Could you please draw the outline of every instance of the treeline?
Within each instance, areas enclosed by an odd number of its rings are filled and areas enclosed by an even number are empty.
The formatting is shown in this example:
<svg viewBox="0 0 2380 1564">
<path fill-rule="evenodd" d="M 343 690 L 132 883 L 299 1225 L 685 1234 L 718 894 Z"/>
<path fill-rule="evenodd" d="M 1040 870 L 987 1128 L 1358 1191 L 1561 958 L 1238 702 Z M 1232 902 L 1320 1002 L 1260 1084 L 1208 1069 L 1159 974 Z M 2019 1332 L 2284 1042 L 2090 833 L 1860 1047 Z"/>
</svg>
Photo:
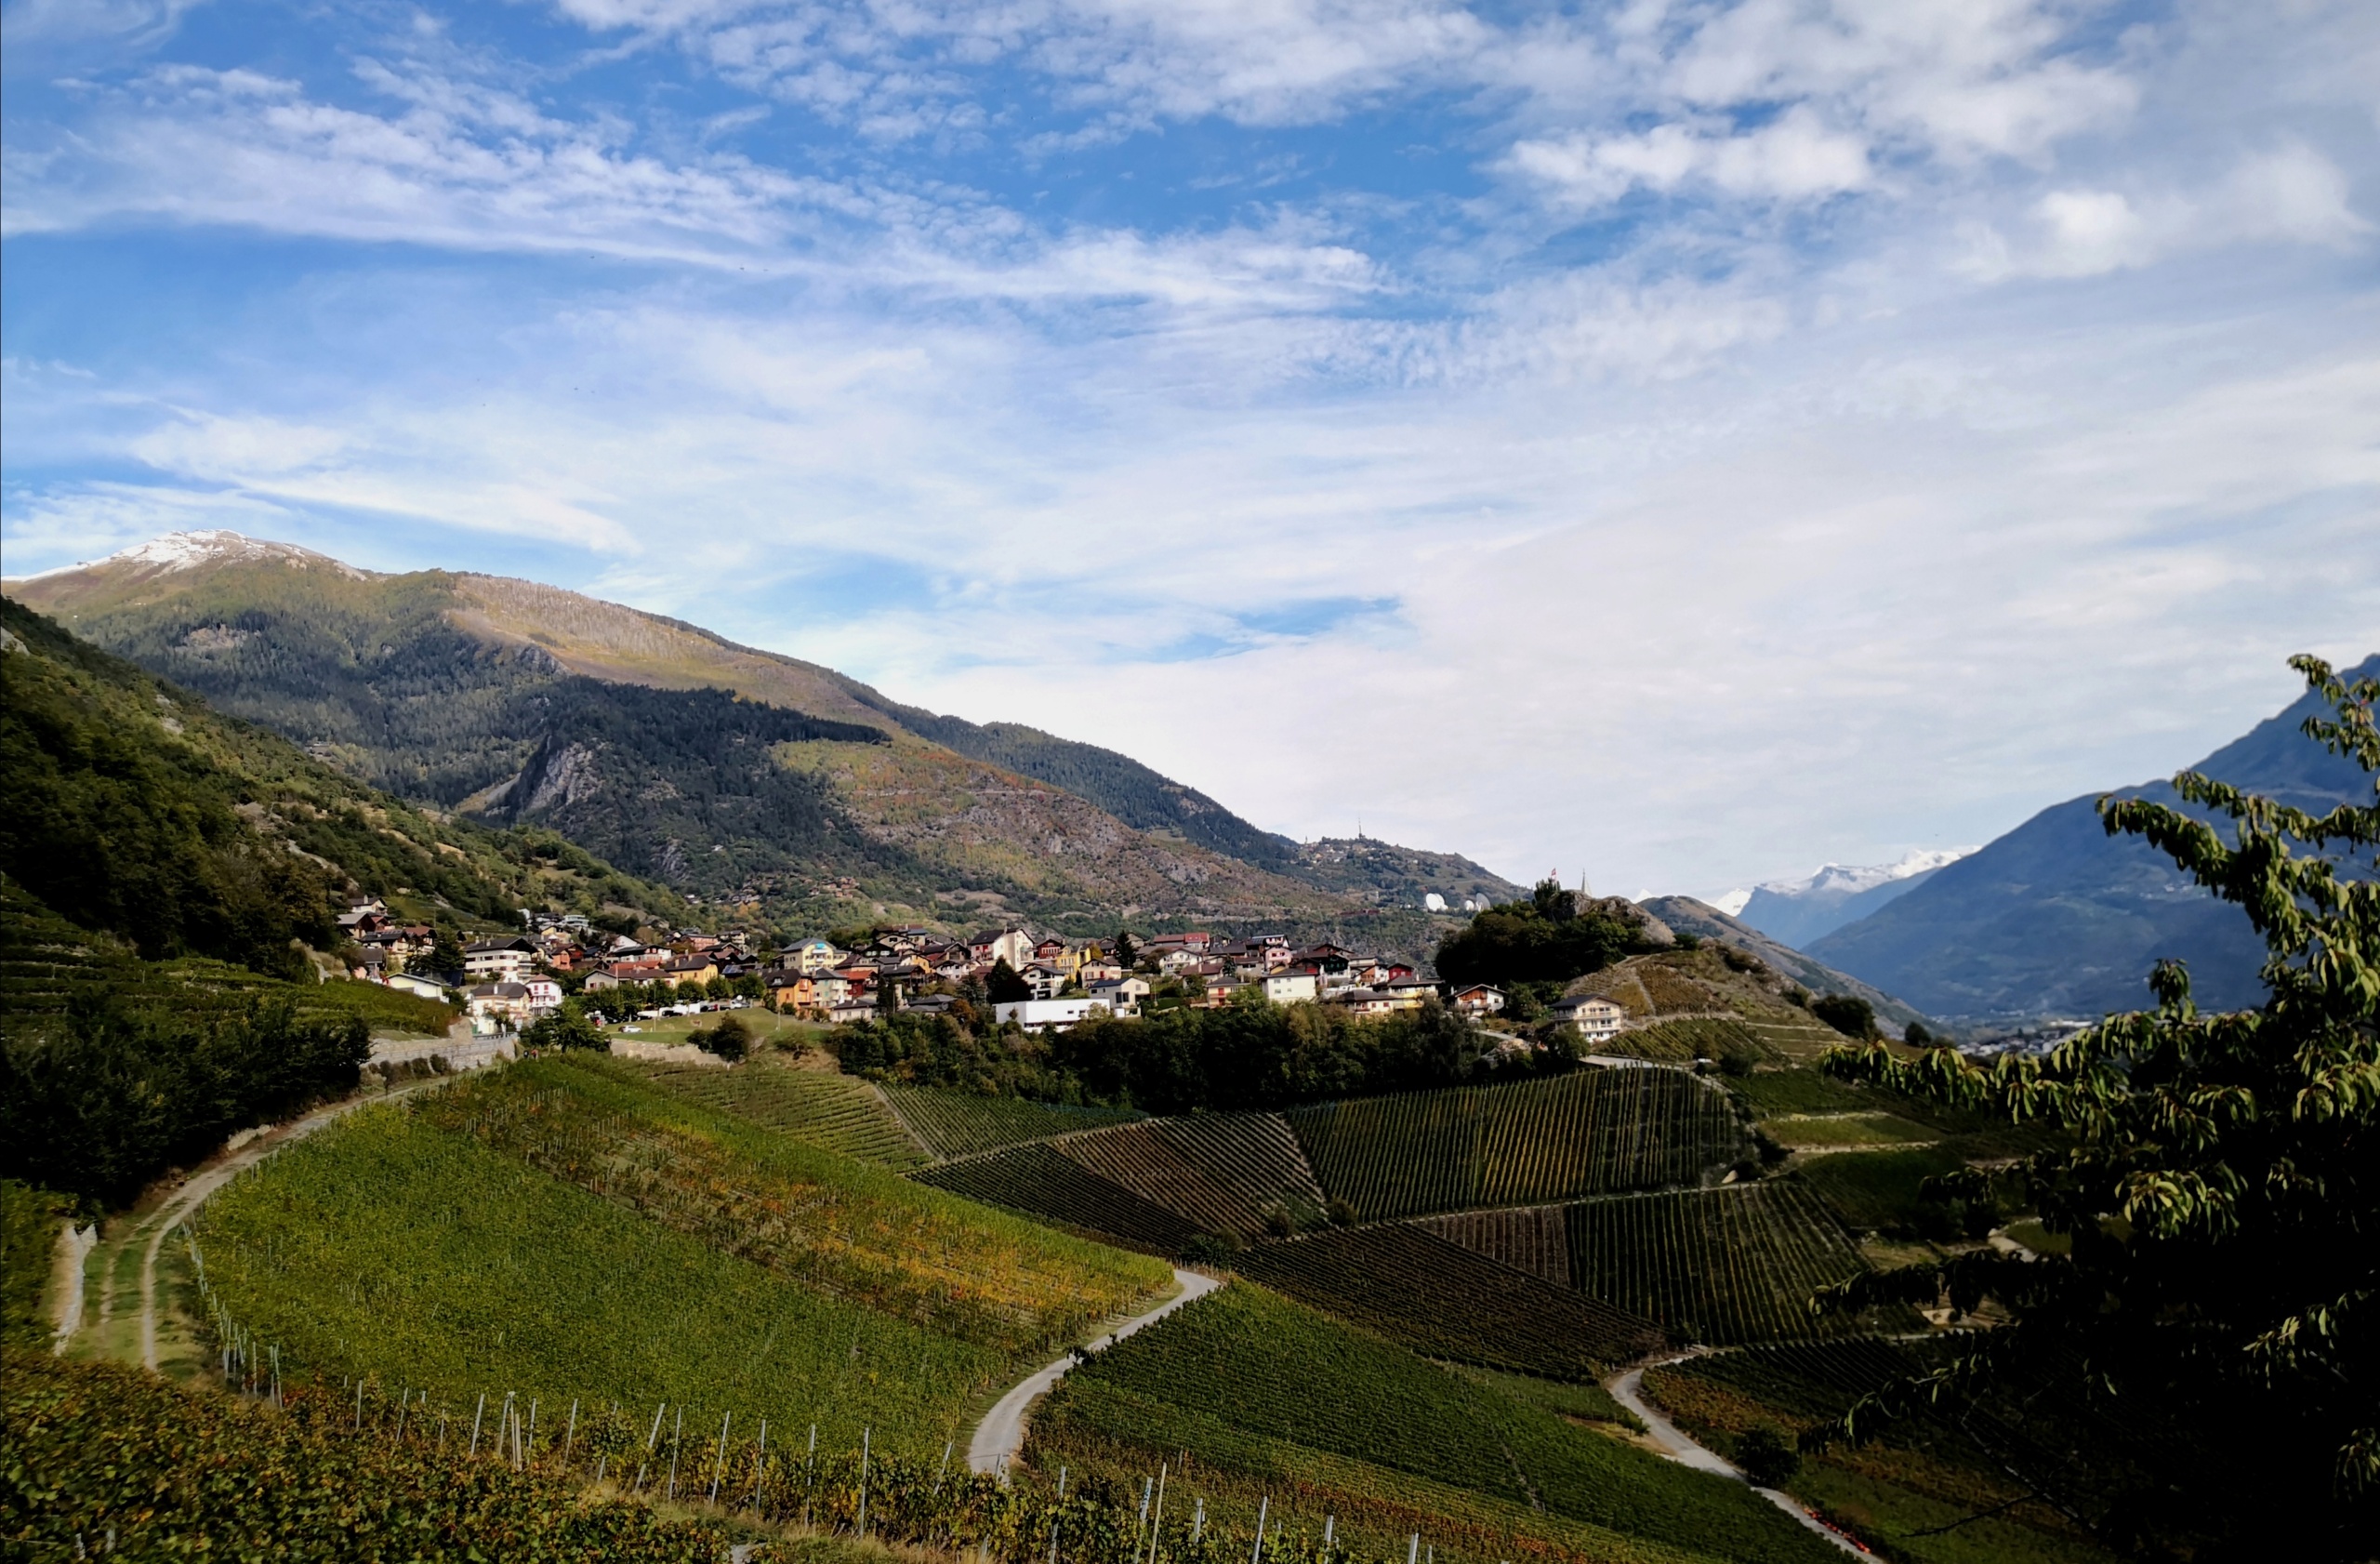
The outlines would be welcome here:
<svg viewBox="0 0 2380 1564">
<path fill-rule="evenodd" d="M 359 1018 L 300 1018 L 288 997 L 271 997 L 215 1014 L 166 1014 L 120 1003 L 72 1014 L 43 1027 L 0 1035 L 0 1120 L 9 1127 L 0 1143 L 0 1174 L 79 1197 L 96 1206 L 121 1206 L 166 1168 L 200 1160 L 239 1128 L 281 1119 L 316 1101 L 353 1090 L 368 1051 L 368 1030 Z"/>
<path fill-rule="evenodd" d="M 1466 1083 L 1499 1070 L 1567 1070 L 1576 1055 L 1557 1043 L 1522 1062 L 1498 1067 L 1486 1035 L 1462 1017 L 1437 1006 L 1377 1019 L 1354 1017 L 1339 1007 L 1308 1003 L 1276 1005 L 1258 1002 L 1214 1009 L 1175 1009 L 1139 1018 L 1093 1017 L 1065 1031 L 1045 1035 L 1006 1030 L 977 1034 L 945 1017 L 906 1013 L 840 1027 L 829 1040 L 846 1072 L 879 1079 L 1075 1105 L 1130 1107 L 1154 1114 L 1273 1109 L 1301 1103 Z"/>
</svg>

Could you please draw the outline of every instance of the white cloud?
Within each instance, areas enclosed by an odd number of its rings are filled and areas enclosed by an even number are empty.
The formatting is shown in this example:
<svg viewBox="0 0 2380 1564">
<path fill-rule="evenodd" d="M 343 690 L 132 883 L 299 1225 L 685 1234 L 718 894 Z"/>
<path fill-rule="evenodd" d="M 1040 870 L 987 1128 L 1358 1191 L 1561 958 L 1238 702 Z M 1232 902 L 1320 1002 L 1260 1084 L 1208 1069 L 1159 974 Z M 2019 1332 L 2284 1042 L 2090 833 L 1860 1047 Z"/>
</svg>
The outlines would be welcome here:
<svg viewBox="0 0 2380 1564">
<path fill-rule="evenodd" d="M 1638 187 L 1666 193 L 1692 182 L 1703 184 L 1730 196 L 1792 201 L 1824 197 L 1867 188 L 1873 177 L 1863 139 L 1826 128 L 1807 106 L 1798 106 L 1769 124 L 1740 133 L 1701 130 L 1686 123 L 1670 123 L 1639 134 L 1600 138 L 1586 135 L 1516 143 L 1509 158 L 1513 169 L 1545 186 L 1557 204 L 1581 209 L 1608 205 Z"/>
<path fill-rule="evenodd" d="M 1970 236 L 1966 269 L 1988 280 L 2010 276 L 2083 277 L 2146 266 L 2169 254 L 2241 243 L 2283 243 L 2346 250 L 2371 233 L 2373 224 L 2350 209 L 2345 175 L 2322 154 L 2299 143 L 2242 160 L 2225 178 L 2196 192 L 2181 193 L 2168 190 L 2136 192 L 2084 188 L 2053 190 L 2036 200 L 2014 240 L 1993 227 L 1977 227 Z"/>
</svg>

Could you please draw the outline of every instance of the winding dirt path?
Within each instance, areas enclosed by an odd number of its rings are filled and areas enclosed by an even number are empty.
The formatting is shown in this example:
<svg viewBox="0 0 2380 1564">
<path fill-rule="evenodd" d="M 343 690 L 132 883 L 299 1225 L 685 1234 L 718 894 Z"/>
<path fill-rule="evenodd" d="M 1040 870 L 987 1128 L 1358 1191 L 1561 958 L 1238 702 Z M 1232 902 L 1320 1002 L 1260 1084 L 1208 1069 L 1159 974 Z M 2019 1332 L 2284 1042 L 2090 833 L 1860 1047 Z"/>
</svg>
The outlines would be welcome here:
<svg viewBox="0 0 2380 1564">
<path fill-rule="evenodd" d="M 1019 1451 L 1025 1436 L 1026 1413 L 1033 1403 L 1051 1389 L 1077 1362 L 1071 1353 L 1038 1371 L 1003 1395 L 980 1422 L 972 1437 L 967 1457 L 971 1472 L 998 1473 Z M 1191 1302 L 1219 1289 L 1223 1284 L 1216 1279 L 1177 1268 L 1173 1273 L 1180 1292 L 1155 1309 L 1128 1320 L 1107 1335 L 1091 1343 L 1086 1350 L 1095 1351 L 1119 1341 Z"/>
<path fill-rule="evenodd" d="M 1644 1367 L 1617 1375 L 1605 1385 L 1616 1400 L 1644 1422 L 1650 1438 L 1670 1460 L 1700 1470 L 1751 1483 L 1740 1469 L 1686 1436 L 1674 1423 L 1642 1396 Z M 1796 1522 L 1853 1557 L 1872 1557 L 1867 1550 L 1807 1513 L 1794 1499 L 1780 1491 L 1751 1485 L 1753 1491 L 1793 1518 Z M 1683 1361 L 1683 1357 L 1664 1360 L 1670 1362 Z"/>
</svg>

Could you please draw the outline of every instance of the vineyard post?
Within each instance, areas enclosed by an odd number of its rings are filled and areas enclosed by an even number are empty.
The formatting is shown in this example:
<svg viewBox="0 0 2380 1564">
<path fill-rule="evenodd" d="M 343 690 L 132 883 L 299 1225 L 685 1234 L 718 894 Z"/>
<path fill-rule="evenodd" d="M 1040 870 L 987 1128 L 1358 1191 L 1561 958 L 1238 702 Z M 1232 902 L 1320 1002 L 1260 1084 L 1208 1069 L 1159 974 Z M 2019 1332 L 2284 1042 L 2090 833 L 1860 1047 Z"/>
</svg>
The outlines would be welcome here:
<svg viewBox="0 0 2380 1564">
<path fill-rule="evenodd" d="M 1133 1552 L 1136 1560 L 1139 1554 L 1139 1543 L 1147 1523 L 1155 1478 L 1144 1478 L 1144 1491 L 1137 1512 Z"/>
<path fill-rule="evenodd" d="M 439 1429 L 435 1449 L 437 1453 L 443 1453 L 443 1442 L 446 1433 L 449 1420 L 446 1414 L 441 1413 L 439 1421 Z"/>
<path fill-rule="evenodd" d="M 1195 1500 L 1193 1530 L 1191 1541 L 1194 1550 L 1200 1541 L 1203 1533 L 1203 1496 Z"/>
<path fill-rule="evenodd" d="M 858 1537 L 865 1539 L 866 1535 L 867 1490 L 866 1485 L 872 1431 L 871 1427 L 864 1427 L 862 1458 L 859 1474 L 856 1528 Z"/>
<path fill-rule="evenodd" d="M 678 1409 L 673 1427 L 673 1440 L 667 1495 L 668 1499 L 674 1503 L 675 1481 L 682 1438 L 682 1403 Z"/>
<path fill-rule="evenodd" d="M 1261 1564 L 1263 1543 L 1263 1530 L 1266 1516 L 1269 1510 L 1269 1495 L 1265 1495 L 1260 1505 L 1260 1514 L 1256 1528 L 1255 1543 L 1251 1557 L 1251 1564 Z"/>
<path fill-rule="evenodd" d="M 533 1397 L 528 1421 L 526 1441 L 528 1453 L 534 1456 L 536 1445 L 536 1432 L 538 1405 L 537 1398 Z"/>
<path fill-rule="evenodd" d="M 1408 1564 L 1418 1564 L 1420 1544 L 1418 1533 L 1414 1533 L 1409 1536 L 1408 1543 Z"/>
<path fill-rule="evenodd" d="M 1326 1551 L 1331 1547 L 1335 1530 L 1335 1516 L 1327 1516 L 1323 1544 Z"/>
<path fill-rule="evenodd" d="M 566 1428 L 565 1448 L 562 1457 L 563 1467 L 567 1469 L 571 1452 L 575 1440 L 575 1425 L 578 1404 L 577 1400 L 574 1398 L 569 1415 L 569 1419 Z"/>
<path fill-rule="evenodd" d="M 514 1471 L 524 1469 L 523 1423 L 516 1406 L 512 1420 L 512 1451 Z"/>
<path fill-rule="evenodd" d="M 364 1395 L 364 1381 L 359 1377 L 355 1383 L 356 1398 L 353 1427 L 360 1432 L 362 1425 L 362 1413 Z"/>
<path fill-rule="evenodd" d="M 767 1423 L 764 1417 L 760 1424 L 755 1483 L 747 1506 L 758 1512 L 761 1489 L 767 1474 L 766 1440 L 767 1433 Z"/>
<path fill-rule="evenodd" d="M 1156 1502 L 1152 1514 L 1148 1557 L 1148 1564 L 1155 1564 L 1161 1530 L 1163 1506 L 1168 1468 L 1162 1461 L 1157 1483 Z"/>
<path fill-rule="evenodd" d="M 410 1406 L 410 1388 L 401 1386 L 400 1418 L 395 1432 L 393 1445 L 402 1448 L 406 1422 Z"/>
<path fill-rule="evenodd" d="M 931 1491 L 937 1495 L 945 1478 L 949 1458 L 956 1440 L 946 1441 L 937 1470 L 937 1475 Z"/>
<path fill-rule="evenodd" d="M 714 1477 L 709 1491 L 708 1502 L 716 1504 L 723 1470 L 724 1447 L 732 1416 L 732 1411 L 723 1415 L 721 1428 L 715 1451 Z"/>
<path fill-rule="evenodd" d="M 631 1492 L 639 1492 L 657 1440 L 658 1428 L 667 1408 L 667 1401 L 657 1406 L 652 1428 L 648 1435 L 647 1462 L 641 1462 Z"/>
<path fill-rule="evenodd" d="M 484 1392 L 481 1392 L 475 1408 L 474 1422 L 470 1444 L 467 1456 L 475 1456 L 477 1443 L 484 1404 Z"/>
<path fill-rule="evenodd" d="M 803 1524 L 807 1526 L 810 1522 L 812 1497 L 814 1485 L 814 1469 L 817 1426 L 814 1423 L 810 1425 L 808 1447 L 803 1465 L 804 1483 Z"/>
</svg>

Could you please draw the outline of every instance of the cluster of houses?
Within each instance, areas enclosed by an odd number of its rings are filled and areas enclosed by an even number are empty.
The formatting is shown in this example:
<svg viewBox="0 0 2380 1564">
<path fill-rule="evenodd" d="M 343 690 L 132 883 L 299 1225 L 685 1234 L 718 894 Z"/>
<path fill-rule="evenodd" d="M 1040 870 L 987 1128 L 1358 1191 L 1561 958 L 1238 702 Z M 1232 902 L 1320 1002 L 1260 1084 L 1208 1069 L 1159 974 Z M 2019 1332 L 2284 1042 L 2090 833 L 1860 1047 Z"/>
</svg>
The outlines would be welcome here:
<svg viewBox="0 0 2380 1564">
<path fill-rule="evenodd" d="M 1156 934 L 1138 944 L 1038 936 L 1018 926 L 989 928 L 959 941 L 920 927 L 879 928 L 863 948 L 846 950 L 823 938 L 800 942 L 764 958 L 743 934 L 685 932 L 658 947 L 594 930 L 583 917 L 525 914 L 523 934 L 476 942 L 463 948 L 460 973 L 422 973 L 434 936 L 428 928 L 396 926 L 377 901 L 359 900 L 341 923 L 363 954 L 354 975 L 433 995 L 460 987 L 476 1029 L 517 1029 L 561 1007 L 563 987 L 553 974 L 575 974 L 592 995 L 635 985 L 715 996 L 722 989 L 767 999 L 778 1011 L 832 1024 L 866 1019 L 886 1011 L 945 1013 L 966 993 L 990 1005 L 995 1020 L 1038 1030 L 1069 1027 L 1095 1013 L 1136 1016 L 1153 1000 L 1170 1005 L 1221 1007 L 1250 992 L 1276 1003 L 1324 1001 L 1368 1018 L 1420 1009 L 1435 997 L 1462 1014 L 1484 1019 L 1504 1010 L 1506 996 L 1483 983 L 1451 987 L 1422 976 L 1400 959 L 1360 955 L 1328 941 L 1302 948 L 1276 934 L 1222 940 L 1203 932 Z M 1554 1013 L 1591 1042 L 1618 1033 L 1625 1017 L 1609 1001 L 1588 998 L 1562 1001 Z"/>
</svg>

